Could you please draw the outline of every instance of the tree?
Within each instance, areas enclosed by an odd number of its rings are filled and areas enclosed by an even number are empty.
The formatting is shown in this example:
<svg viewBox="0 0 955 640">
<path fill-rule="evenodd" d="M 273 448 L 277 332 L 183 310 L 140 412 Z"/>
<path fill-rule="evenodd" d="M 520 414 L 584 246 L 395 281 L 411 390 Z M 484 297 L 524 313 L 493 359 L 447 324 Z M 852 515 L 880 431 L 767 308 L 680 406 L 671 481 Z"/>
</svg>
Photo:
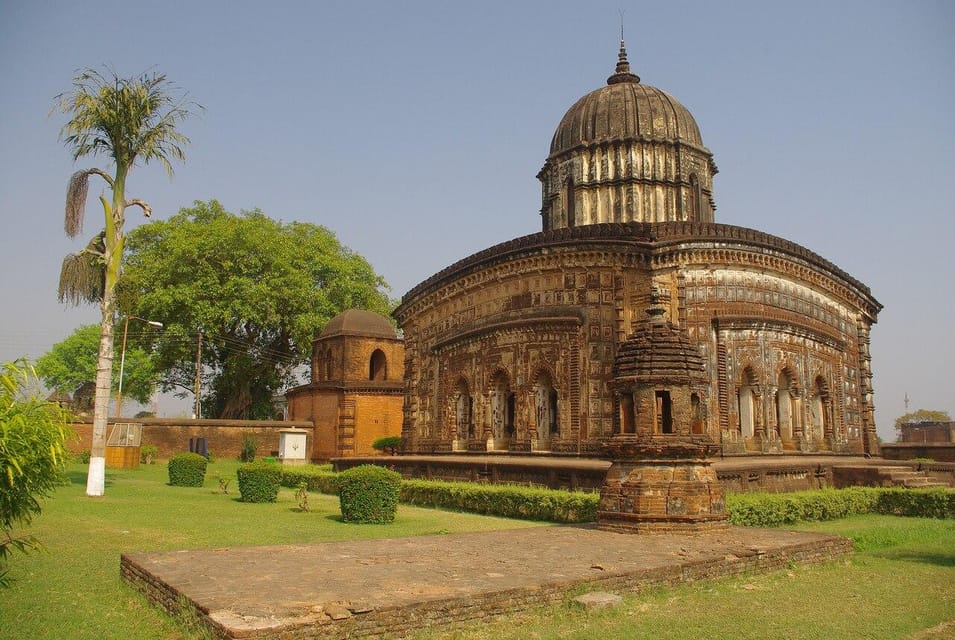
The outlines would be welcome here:
<svg viewBox="0 0 955 640">
<path fill-rule="evenodd" d="M 36 361 L 35 368 L 38 375 L 47 387 L 62 392 L 74 392 L 81 384 L 95 381 L 100 330 L 99 325 L 85 325 L 78 328 L 69 336 L 56 344 Z M 123 371 L 123 396 L 132 398 L 141 403 L 147 403 L 157 387 L 158 379 L 150 353 L 138 346 L 128 344 L 125 354 L 125 365 Z M 115 357 L 113 363 L 112 392 L 118 389 L 120 361 Z"/>
<path fill-rule="evenodd" d="M 4 363 L 0 369 L 0 533 L 0 586 L 7 586 L 6 572 L 7 558 L 12 550 L 26 552 L 38 547 L 40 543 L 31 535 L 13 535 L 15 526 L 27 526 L 41 510 L 39 498 L 50 495 L 63 479 L 63 470 L 68 455 L 66 444 L 73 434 L 68 425 L 69 413 L 56 404 L 40 400 L 34 396 L 24 396 L 24 390 L 34 378 L 33 372 L 22 362 Z"/>
<path fill-rule="evenodd" d="M 84 250 L 65 259 L 61 273 L 59 292 L 60 300 L 74 303 L 99 301 L 101 312 L 91 457 L 86 491 L 89 496 L 102 496 L 105 488 L 105 452 L 108 404 L 110 396 L 115 315 L 115 288 L 121 269 L 125 239 L 124 226 L 126 208 L 137 206 L 148 217 L 151 211 L 146 201 L 126 198 L 126 183 L 129 171 L 138 163 L 158 162 L 172 175 L 171 160 L 183 160 L 187 138 L 177 131 L 178 124 L 191 114 L 192 103 L 179 96 L 165 75 L 150 72 L 131 78 L 120 78 L 111 68 L 104 74 L 87 67 L 73 78 L 73 91 L 56 97 L 54 108 L 70 117 L 61 130 L 60 139 L 72 150 L 74 161 L 87 156 L 105 155 L 114 165 L 113 176 L 98 167 L 79 171 L 70 178 L 66 197 L 65 230 L 71 238 L 81 233 L 90 175 L 97 175 L 107 183 L 112 197 L 99 196 L 104 215 L 104 229 Z"/>
<path fill-rule="evenodd" d="M 951 418 L 948 412 L 943 410 L 933 410 L 920 409 L 904 414 L 896 419 L 894 425 L 898 440 L 901 440 L 901 430 L 903 425 L 910 424 L 916 424 L 930 422 L 950 422 Z"/>
<path fill-rule="evenodd" d="M 179 389 L 182 395 L 193 391 L 198 336 L 201 332 L 201 357 L 205 378 L 204 415 L 226 418 L 272 418 L 272 395 L 295 381 L 295 370 L 310 359 L 312 340 L 330 319 L 345 309 L 360 308 L 388 314 L 393 304 L 386 294 L 387 285 L 363 257 L 343 246 L 329 229 L 309 223 L 275 221 L 258 210 L 232 214 L 214 200 L 183 209 L 173 218 L 141 226 L 129 234 L 127 263 L 119 289 L 120 305 L 138 315 L 162 321 L 166 329 L 156 336 L 157 368 L 164 373 L 163 385 L 166 390 Z"/>
</svg>

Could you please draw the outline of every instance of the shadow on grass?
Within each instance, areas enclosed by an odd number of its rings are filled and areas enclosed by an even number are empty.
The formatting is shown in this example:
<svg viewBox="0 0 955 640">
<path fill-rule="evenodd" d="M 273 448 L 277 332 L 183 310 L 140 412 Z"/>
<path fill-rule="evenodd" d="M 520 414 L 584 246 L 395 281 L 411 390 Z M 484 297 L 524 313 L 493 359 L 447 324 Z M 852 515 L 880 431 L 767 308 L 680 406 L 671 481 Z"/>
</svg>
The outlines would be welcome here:
<svg viewBox="0 0 955 640">
<path fill-rule="evenodd" d="M 78 470 L 71 470 L 66 472 L 65 476 L 69 484 L 86 485 L 88 478 L 88 471 L 83 469 Z M 104 481 L 104 487 L 109 487 L 114 485 L 114 478 L 111 473 L 106 473 Z"/>
<path fill-rule="evenodd" d="M 871 554 L 889 560 L 896 560 L 921 563 L 945 567 L 955 567 L 955 555 L 942 553 L 922 552 L 897 552 L 886 551 Z"/>
</svg>

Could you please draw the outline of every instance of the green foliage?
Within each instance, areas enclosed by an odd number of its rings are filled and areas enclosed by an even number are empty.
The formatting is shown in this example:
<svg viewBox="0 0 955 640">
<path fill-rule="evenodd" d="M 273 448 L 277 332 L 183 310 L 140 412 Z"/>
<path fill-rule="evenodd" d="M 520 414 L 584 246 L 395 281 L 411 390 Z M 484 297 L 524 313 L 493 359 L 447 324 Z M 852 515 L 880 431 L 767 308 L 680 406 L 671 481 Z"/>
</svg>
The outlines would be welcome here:
<svg viewBox="0 0 955 640">
<path fill-rule="evenodd" d="M 361 465 L 342 472 L 339 476 L 339 496 L 343 522 L 360 523 L 375 523 L 380 524 L 393 522 L 398 505 L 401 482 L 400 474 L 376 465 Z"/>
<path fill-rule="evenodd" d="M 140 451 L 140 462 L 143 464 L 155 464 L 155 458 L 158 452 L 158 447 L 154 445 L 142 445 Z"/>
<path fill-rule="evenodd" d="M 766 527 L 788 525 L 798 522 L 834 520 L 853 515 L 872 513 L 917 517 L 938 518 L 955 518 L 955 490 L 942 488 L 921 490 L 899 488 L 851 487 L 843 489 L 827 489 L 812 491 L 776 494 L 756 493 L 736 493 L 727 495 L 727 506 L 730 522 L 736 525 Z"/>
<path fill-rule="evenodd" d="M 242 502 L 254 503 L 275 502 L 281 485 L 282 473 L 281 466 L 261 460 L 240 466 L 237 471 L 238 486 Z"/>
<path fill-rule="evenodd" d="M 391 455 L 396 455 L 400 449 L 402 441 L 401 436 L 386 436 L 376 439 L 372 444 L 372 448 L 385 452 Z"/>
<path fill-rule="evenodd" d="M 100 325 L 85 325 L 78 328 L 69 336 L 56 344 L 36 361 L 36 371 L 47 387 L 63 392 L 71 393 L 84 383 L 95 381 L 100 334 Z M 156 388 L 158 377 L 153 365 L 150 353 L 133 343 L 141 332 L 131 331 L 125 354 L 125 364 L 123 374 L 123 396 L 132 398 L 141 403 L 147 403 Z M 120 360 L 118 352 L 113 360 L 112 391 L 118 390 Z"/>
<path fill-rule="evenodd" d="M 741 526 L 768 527 L 785 525 L 803 521 L 820 521 L 838 519 L 847 516 L 873 512 L 876 503 L 877 490 L 860 487 L 843 489 L 826 489 L 800 492 L 772 494 L 764 493 L 728 493 L 726 502 L 730 523 Z"/>
<path fill-rule="evenodd" d="M 950 422 L 951 418 L 949 412 L 942 410 L 936 410 L 918 409 L 915 411 L 906 413 L 895 419 L 894 426 L 898 436 L 901 437 L 901 426 L 907 424 L 916 424 L 930 422 Z"/>
<path fill-rule="evenodd" d="M 434 507 L 504 517 L 566 523 L 591 522 L 595 520 L 599 503 L 599 495 L 595 493 L 573 492 L 515 485 L 497 485 L 462 482 L 446 482 L 419 480 L 404 480 L 401 489 L 401 502 L 415 505 Z"/>
<path fill-rule="evenodd" d="M 248 433 L 243 434 L 243 440 L 239 458 L 242 462 L 249 463 L 254 461 L 258 446 L 255 437 Z"/>
<path fill-rule="evenodd" d="M 874 511 L 881 514 L 914 517 L 948 519 L 955 518 L 955 490 L 942 488 L 922 489 L 893 488 L 880 488 Z"/>
<path fill-rule="evenodd" d="M 281 223 L 256 210 L 232 214 L 214 200 L 185 208 L 168 220 L 159 220 L 130 231 L 127 246 L 128 254 L 119 293 L 123 306 L 144 317 L 160 319 L 166 327 L 156 344 L 164 389 L 192 389 L 195 365 L 197 327 L 203 327 L 203 363 L 210 376 L 203 385 L 210 395 L 203 402 L 209 416 L 228 418 L 273 418 L 272 394 L 294 382 L 293 369 L 310 358 L 312 341 L 329 320 L 345 309 L 362 308 L 388 314 L 392 306 L 385 282 L 362 256 L 341 245 L 335 235 L 325 227 L 304 223 Z"/>
<path fill-rule="evenodd" d="M 208 460 L 202 455 L 190 452 L 176 454 L 170 458 L 168 464 L 169 484 L 173 486 L 198 487 L 203 486 Z"/>
<path fill-rule="evenodd" d="M 329 466 L 319 467 L 312 465 L 303 465 L 303 466 L 283 468 L 282 485 L 291 488 L 296 488 L 303 485 L 310 491 L 337 496 L 339 492 L 339 474 L 331 471 Z"/>
<path fill-rule="evenodd" d="M 23 361 L 3 363 L 0 373 L 0 535 L 0 586 L 7 586 L 6 573 L 7 558 L 12 550 L 27 552 L 38 547 L 40 543 L 31 535 L 13 536 L 13 527 L 26 527 L 41 510 L 39 499 L 50 495 L 64 480 L 63 471 L 68 456 L 67 441 L 75 436 L 68 425 L 69 413 L 54 403 L 23 395 L 22 390 L 35 379 L 35 374 Z"/>
<path fill-rule="evenodd" d="M 303 482 L 297 487 L 295 497 L 299 504 L 299 510 L 302 512 L 309 512 L 308 493 L 307 484 Z"/>
</svg>

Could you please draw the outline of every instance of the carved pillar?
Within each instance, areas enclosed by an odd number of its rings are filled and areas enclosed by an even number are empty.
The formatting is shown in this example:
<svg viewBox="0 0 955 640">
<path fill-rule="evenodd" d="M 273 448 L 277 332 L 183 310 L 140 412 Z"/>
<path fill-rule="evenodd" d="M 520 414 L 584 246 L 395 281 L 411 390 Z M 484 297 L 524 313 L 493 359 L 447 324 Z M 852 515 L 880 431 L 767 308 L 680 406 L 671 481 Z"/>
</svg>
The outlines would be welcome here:
<svg viewBox="0 0 955 640">
<path fill-rule="evenodd" d="M 860 357 L 859 368 L 859 375 L 863 448 L 865 453 L 871 455 L 878 455 L 880 450 L 874 417 L 874 407 L 870 348 L 870 326 L 864 322 L 860 322 L 858 330 L 859 350 Z"/>
</svg>

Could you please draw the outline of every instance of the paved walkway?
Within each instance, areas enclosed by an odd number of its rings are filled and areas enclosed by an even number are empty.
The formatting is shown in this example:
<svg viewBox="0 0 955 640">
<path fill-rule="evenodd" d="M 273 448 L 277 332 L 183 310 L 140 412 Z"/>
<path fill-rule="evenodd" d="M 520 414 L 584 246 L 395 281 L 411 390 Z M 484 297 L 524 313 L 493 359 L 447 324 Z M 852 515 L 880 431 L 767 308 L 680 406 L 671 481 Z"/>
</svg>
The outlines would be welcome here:
<svg viewBox="0 0 955 640">
<path fill-rule="evenodd" d="M 582 585 L 598 590 L 631 591 L 651 586 L 781 567 L 790 562 L 818 562 L 851 552 L 851 543 L 845 539 L 809 533 L 737 528 L 691 536 L 631 535 L 599 531 L 593 526 L 554 526 L 496 532 L 303 545 L 125 554 L 121 563 L 123 578 L 171 611 L 191 608 L 220 638 L 341 638 L 404 633 L 418 628 L 479 619 L 563 599 L 570 589 Z"/>
</svg>

